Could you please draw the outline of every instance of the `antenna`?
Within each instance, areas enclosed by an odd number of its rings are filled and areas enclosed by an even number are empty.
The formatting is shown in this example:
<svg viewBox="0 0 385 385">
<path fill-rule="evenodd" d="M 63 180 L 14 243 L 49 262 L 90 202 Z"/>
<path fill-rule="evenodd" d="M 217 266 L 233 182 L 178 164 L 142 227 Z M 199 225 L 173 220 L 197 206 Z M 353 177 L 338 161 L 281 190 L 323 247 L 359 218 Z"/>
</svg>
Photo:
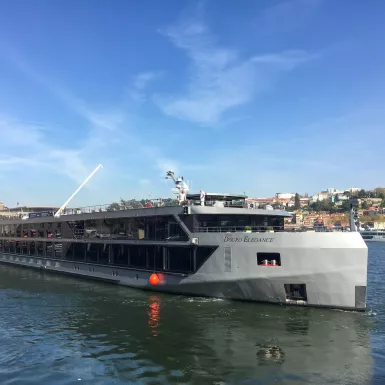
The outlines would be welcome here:
<svg viewBox="0 0 385 385">
<path fill-rule="evenodd" d="M 75 196 L 88 182 L 99 169 L 103 167 L 102 164 L 99 164 L 94 170 L 84 181 L 78 188 L 70 197 L 59 209 L 54 215 L 54 217 L 60 217 L 61 214 L 63 210 L 67 207 L 70 202 Z"/>
</svg>

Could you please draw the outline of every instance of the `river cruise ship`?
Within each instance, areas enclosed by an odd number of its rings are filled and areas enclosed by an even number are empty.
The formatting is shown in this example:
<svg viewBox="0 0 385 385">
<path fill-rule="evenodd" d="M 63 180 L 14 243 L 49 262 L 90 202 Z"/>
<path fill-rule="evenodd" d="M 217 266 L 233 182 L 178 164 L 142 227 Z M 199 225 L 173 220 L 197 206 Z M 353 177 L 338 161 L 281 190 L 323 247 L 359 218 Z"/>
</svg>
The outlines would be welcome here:
<svg viewBox="0 0 385 385">
<path fill-rule="evenodd" d="M 132 287 L 173 293 L 275 303 L 280 304 L 337 308 L 363 311 L 366 307 L 368 249 L 359 232 L 330 232 L 296 231 L 285 228 L 285 219 L 292 215 L 285 211 L 257 209 L 248 205 L 245 196 L 217 194 L 187 194 L 178 186 L 179 180 L 174 179 L 180 192 L 178 204 L 167 206 L 161 203 L 149 204 L 142 208 L 128 209 L 93 207 L 80 210 L 62 210 L 58 213 L 32 213 L 20 219 L 0 219 L 0 262 L 107 281 Z"/>
</svg>

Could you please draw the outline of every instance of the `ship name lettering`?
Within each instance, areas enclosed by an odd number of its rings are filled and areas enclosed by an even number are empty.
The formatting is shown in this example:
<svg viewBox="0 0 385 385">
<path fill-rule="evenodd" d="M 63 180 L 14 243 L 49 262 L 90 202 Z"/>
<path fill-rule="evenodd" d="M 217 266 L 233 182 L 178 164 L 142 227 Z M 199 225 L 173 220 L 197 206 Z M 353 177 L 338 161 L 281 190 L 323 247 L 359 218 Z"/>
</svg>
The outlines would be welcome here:
<svg viewBox="0 0 385 385">
<path fill-rule="evenodd" d="M 273 242 L 274 238 L 270 237 L 251 237 L 247 236 L 241 237 L 235 237 L 230 235 L 226 235 L 224 238 L 224 242 L 229 242 L 238 243 L 242 242 L 253 243 L 269 243 Z"/>
<path fill-rule="evenodd" d="M 249 236 L 245 236 L 244 238 L 244 242 L 259 242 L 268 243 L 273 242 L 273 239 L 275 239 L 270 237 L 256 238 L 257 237 L 250 238 Z"/>
</svg>

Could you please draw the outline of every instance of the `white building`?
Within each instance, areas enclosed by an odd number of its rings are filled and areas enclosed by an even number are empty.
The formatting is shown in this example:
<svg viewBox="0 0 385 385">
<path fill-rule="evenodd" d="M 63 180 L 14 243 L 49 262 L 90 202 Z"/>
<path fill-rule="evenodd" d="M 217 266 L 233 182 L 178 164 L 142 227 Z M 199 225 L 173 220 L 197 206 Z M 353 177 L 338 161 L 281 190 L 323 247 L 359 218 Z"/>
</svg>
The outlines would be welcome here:
<svg viewBox="0 0 385 385">
<path fill-rule="evenodd" d="M 352 187 L 347 190 L 348 191 L 351 193 L 359 192 L 361 190 L 360 188 Z"/>
<path fill-rule="evenodd" d="M 329 193 L 327 192 L 320 192 L 318 193 L 317 193 L 312 196 L 312 200 L 313 202 L 322 201 L 329 198 Z"/>
<path fill-rule="evenodd" d="M 342 190 L 338 190 L 334 188 L 328 188 L 327 191 L 329 195 L 335 195 L 342 194 L 345 192 Z"/>
<path fill-rule="evenodd" d="M 295 197 L 295 193 L 277 193 L 275 194 L 276 198 L 281 199 L 291 199 Z"/>
</svg>

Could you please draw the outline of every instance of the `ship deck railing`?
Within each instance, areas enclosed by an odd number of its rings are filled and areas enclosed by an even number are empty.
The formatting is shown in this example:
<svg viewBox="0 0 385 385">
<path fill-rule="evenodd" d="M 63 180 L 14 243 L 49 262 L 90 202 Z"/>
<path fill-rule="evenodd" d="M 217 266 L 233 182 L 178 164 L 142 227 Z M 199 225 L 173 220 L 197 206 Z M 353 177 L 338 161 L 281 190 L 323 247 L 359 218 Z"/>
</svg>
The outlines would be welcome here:
<svg viewBox="0 0 385 385">
<path fill-rule="evenodd" d="M 290 224 L 283 226 L 249 226 L 246 228 L 243 226 L 193 227 L 193 233 L 242 233 L 246 234 L 251 233 L 263 233 L 286 232 L 304 232 L 309 231 L 324 232 L 328 232 L 332 230 L 316 229 L 309 227 Z M 150 239 L 143 238 L 142 239 L 132 233 L 128 234 L 124 233 L 111 233 L 96 229 L 91 232 L 88 232 L 83 229 L 73 229 L 71 233 L 71 239 L 86 240 L 92 241 L 94 239 L 114 240 L 149 241 Z M 35 232 L 33 236 L 13 233 L 4 233 L 0 234 L 0 237 L 7 238 L 19 238 L 18 242 L 28 239 L 32 239 L 38 242 L 42 239 L 52 239 L 52 241 L 63 238 L 61 232 L 48 232 L 48 235 L 41 236 L 38 232 Z M 185 240 L 177 236 L 171 236 L 164 239 L 156 239 L 153 241 L 181 241 Z"/>
<path fill-rule="evenodd" d="M 164 200 L 160 198 L 158 199 L 153 199 L 145 200 L 143 205 L 140 201 L 136 201 L 131 204 L 120 204 L 116 203 L 96 205 L 76 208 L 67 208 L 62 211 L 61 216 L 73 215 L 89 214 L 103 212 L 114 212 L 132 210 L 152 208 L 156 207 L 199 206 L 201 205 L 200 201 L 192 200 L 186 201 L 181 204 L 177 201 L 173 200 Z M 0 212 L 0 220 L 21 219 L 25 216 L 27 216 L 31 213 L 27 212 L 14 214 L 10 212 Z M 223 207 L 257 209 L 258 207 L 250 208 L 243 204 L 237 202 L 223 201 Z M 215 205 L 215 201 L 205 201 L 204 206 L 212 207 Z M 52 216 L 55 214 L 53 211 Z M 50 215 L 44 215 L 48 217 Z"/>
<path fill-rule="evenodd" d="M 297 225 L 286 225 L 284 226 L 227 226 L 205 227 L 194 227 L 193 232 L 196 233 L 233 233 L 237 232 L 250 233 L 283 232 L 303 232 L 307 231 L 328 232 L 328 229 L 318 229 L 316 228 Z"/>
</svg>

